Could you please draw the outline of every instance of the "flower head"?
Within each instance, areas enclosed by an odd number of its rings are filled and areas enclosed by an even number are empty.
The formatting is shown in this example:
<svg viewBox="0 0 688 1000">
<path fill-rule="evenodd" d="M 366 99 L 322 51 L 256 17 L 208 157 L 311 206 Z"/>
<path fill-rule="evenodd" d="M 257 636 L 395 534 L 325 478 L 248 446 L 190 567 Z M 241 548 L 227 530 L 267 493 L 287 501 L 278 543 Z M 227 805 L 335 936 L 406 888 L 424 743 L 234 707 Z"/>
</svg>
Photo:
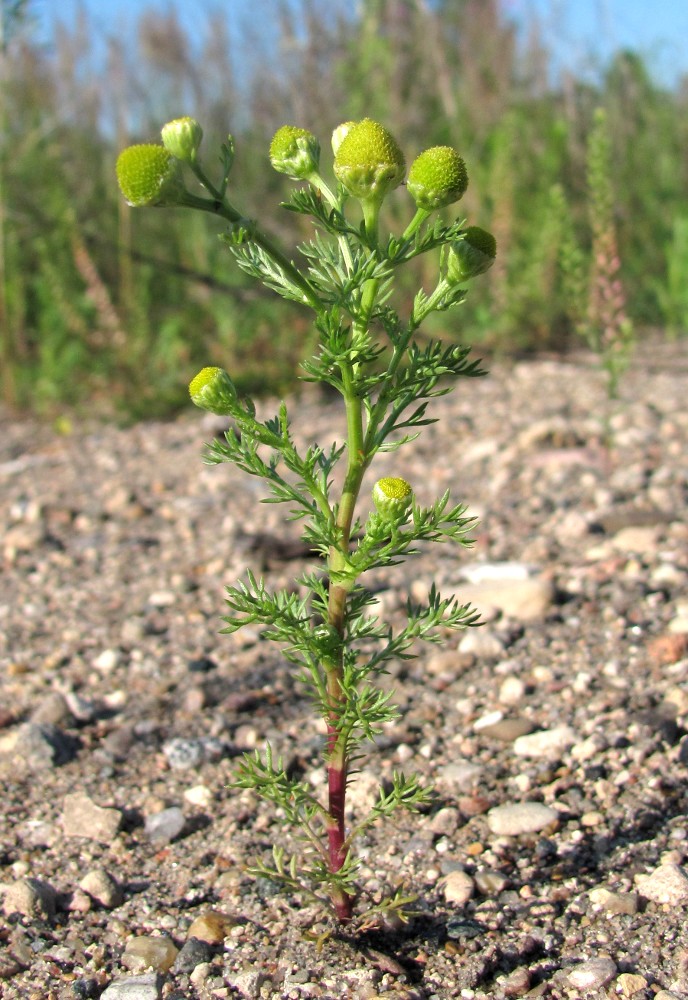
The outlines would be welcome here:
<svg viewBox="0 0 688 1000">
<path fill-rule="evenodd" d="M 406 514 L 413 498 L 412 489 L 409 483 L 401 477 L 384 477 L 375 483 L 372 493 L 373 502 L 379 514 L 387 521 L 398 521 Z"/>
<path fill-rule="evenodd" d="M 203 131 L 199 123 L 194 119 L 187 116 L 168 122 L 162 129 L 161 133 L 163 145 L 171 155 L 183 162 L 191 163 L 196 160 L 196 155 L 202 139 Z"/>
<path fill-rule="evenodd" d="M 403 179 L 405 170 L 404 157 L 394 137 L 380 124 L 367 118 L 352 125 L 338 146 L 334 162 L 335 175 L 348 193 L 362 201 L 371 200 L 380 204 L 386 194 L 398 186 Z"/>
<path fill-rule="evenodd" d="M 318 170 L 320 153 L 320 145 L 317 139 L 312 133 L 305 129 L 290 125 L 286 125 L 277 130 L 272 140 L 269 153 L 271 164 L 275 170 L 297 180 L 305 179 Z"/>
<path fill-rule="evenodd" d="M 429 211 L 436 210 L 459 200 L 465 192 L 468 185 L 468 177 L 464 160 L 453 148 L 446 146 L 437 146 L 424 151 L 415 159 L 410 169 L 407 184 L 408 189 L 419 208 Z"/>
<path fill-rule="evenodd" d="M 227 372 L 218 367 L 205 367 L 194 377 L 189 386 L 189 393 L 192 400 L 195 405 L 218 415 L 230 415 L 236 411 L 238 402 L 236 389 Z"/>
<path fill-rule="evenodd" d="M 160 145 L 144 144 L 127 147 L 121 152 L 117 160 L 116 169 L 119 186 L 127 202 L 134 207 L 173 205 L 182 204 L 186 191 L 181 176 L 179 163 L 166 148 Z"/>
<path fill-rule="evenodd" d="M 486 271 L 493 265 L 496 255 L 496 242 L 493 235 L 480 227 L 472 226 L 466 230 L 463 239 L 453 243 L 447 258 L 447 278 L 453 284 L 460 284 Z"/>
</svg>

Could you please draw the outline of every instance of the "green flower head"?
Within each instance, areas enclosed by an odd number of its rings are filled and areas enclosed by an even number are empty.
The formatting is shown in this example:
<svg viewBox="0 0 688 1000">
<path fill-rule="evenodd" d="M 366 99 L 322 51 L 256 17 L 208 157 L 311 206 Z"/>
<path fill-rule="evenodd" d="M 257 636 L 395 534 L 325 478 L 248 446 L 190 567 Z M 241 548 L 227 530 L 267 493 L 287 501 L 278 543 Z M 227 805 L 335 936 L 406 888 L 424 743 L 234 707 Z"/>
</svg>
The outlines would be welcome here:
<svg viewBox="0 0 688 1000">
<path fill-rule="evenodd" d="M 194 377 L 189 386 L 189 394 L 194 404 L 201 408 L 222 416 L 230 415 L 236 411 L 238 402 L 236 389 L 227 372 L 218 367 L 205 367 Z"/>
<path fill-rule="evenodd" d="M 465 231 L 464 238 L 453 243 L 447 257 L 447 278 L 453 284 L 461 284 L 476 276 L 485 272 L 492 266 L 496 257 L 496 242 L 493 235 L 480 227 L 472 226 Z"/>
<path fill-rule="evenodd" d="M 199 123 L 194 119 L 188 116 L 171 121 L 163 127 L 161 133 L 163 145 L 171 155 L 181 161 L 189 163 L 195 162 L 198 149 L 202 139 L 203 131 Z"/>
<path fill-rule="evenodd" d="M 410 169 L 407 184 L 408 189 L 418 207 L 427 211 L 437 210 L 459 200 L 466 191 L 468 184 L 468 177 L 464 160 L 453 148 L 446 146 L 437 146 L 424 151 L 415 159 Z"/>
<path fill-rule="evenodd" d="M 127 147 L 121 152 L 117 160 L 116 170 L 119 186 L 127 202 L 134 207 L 177 205 L 183 203 L 186 192 L 181 176 L 179 163 L 166 148 L 160 145 L 144 144 Z"/>
<path fill-rule="evenodd" d="M 349 194 L 359 200 L 381 203 L 386 194 L 398 186 L 403 180 L 405 169 L 404 157 L 394 137 L 380 124 L 366 118 L 351 127 L 338 146 L 334 162 L 335 175 Z"/>
<path fill-rule="evenodd" d="M 280 127 L 273 137 L 269 150 L 270 162 L 275 170 L 286 175 L 295 180 L 305 180 L 319 169 L 320 145 L 317 139 L 312 133 L 305 129 L 289 125 Z"/>
<path fill-rule="evenodd" d="M 377 481 L 373 487 L 372 496 L 374 504 L 379 514 L 387 521 L 399 521 L 407 512 L 413 497 L 411 486 L 405 479 L 396 477 L 386 477 Z"/>
</svg>

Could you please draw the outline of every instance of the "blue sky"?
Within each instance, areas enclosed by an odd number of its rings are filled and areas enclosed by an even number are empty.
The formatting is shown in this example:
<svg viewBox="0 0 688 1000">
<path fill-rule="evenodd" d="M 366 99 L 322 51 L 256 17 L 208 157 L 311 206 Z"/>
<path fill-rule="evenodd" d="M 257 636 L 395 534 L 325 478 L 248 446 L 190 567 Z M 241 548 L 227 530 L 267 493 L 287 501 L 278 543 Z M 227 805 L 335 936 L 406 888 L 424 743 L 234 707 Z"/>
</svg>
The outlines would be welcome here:
<svg viewBox="0 0 688 1000">
<path fill-rule="evenodd" d="M 545 39 L 559 66 L 566 66 L 580 71 L 593 70 L 618 48 L 631 48 L 641 53 L 660 82 L 671 84 L 683 73 L 688 74 L 688 4 L 679 0 L 595 0 L 502 0 L 503 8 L 510 18 L 522 24 L 537 16 Z M 239 20 L 250 20 L 256 11 L 256 0 L 195 0 L 63 0 L 54 7 L 49 0 L 34 0 L 31 6 L 41 25 L 41 36 L 48 41 L 56 17 L 70 23 L 81 5 L 88 11 L 90 23 L 103 35 L 115 33 L 127 24 L 132 25 L 144 7 L 176 8 L 184 24 L 192 29 L 203 18 L 205 10 L 224 8 Z M 269 9 L 270 0 L 260 6 Z"/>
</svg>

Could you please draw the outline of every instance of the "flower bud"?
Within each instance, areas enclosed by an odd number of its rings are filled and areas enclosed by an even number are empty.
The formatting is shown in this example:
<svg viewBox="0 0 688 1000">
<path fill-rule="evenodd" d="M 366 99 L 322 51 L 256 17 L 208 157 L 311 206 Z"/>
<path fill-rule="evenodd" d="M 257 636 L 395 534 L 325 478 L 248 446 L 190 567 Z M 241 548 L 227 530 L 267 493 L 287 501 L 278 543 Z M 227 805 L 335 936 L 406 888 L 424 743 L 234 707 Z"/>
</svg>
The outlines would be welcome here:
<svg viewBox="0 0 688 1000">
<path fill-rule="evenodd" d="M 142 144 L 125 148 L 119 155 L 116 166 L 116 170 L 119 186 L 127 202 L 134 207 L 174 205 L 181 204 L 187 193 L 181 177 L 179 162 L 162 145 Z"/>
<path fill-rule="evenodd" d="M 356 124 L 356 121 L 346 121 L 334 129 L 331 140 L 332 149 L 335 157 L 337 153 L 342 141 L 350 131 Z"/>
<path fill-rule="evenodd" d="M 453 284 L 461 284 L 486 271 L 493 265 L 496 255 L 496 242 L 493 235 L 480 227 L 473 226 L 468 228 L 465 232 L 464 238 L 453 243 L 447 257 L 447 279 Z"/>
<path fill-rule="evenodd" d="M 403 155 L 394 137 L 380 124 L 366 118 L 351 127 L 338 146 L 334 161 L 334 173 L 348 193 L 359 200 L 381 203 L 386 194 L 398 186 L 404 178 L 405 164 Z"/>
<path fill-rule="evenodd" d="M 377 481 L 373 487 L 372 496 L 375 507 L 385 521 L 399 521 L 406 513 L 412 501 L 412 490 L 410 484 L 402 478 L 394 477 L 386 477 Z"/>
<path fill-rule="evenodd" d="M 465 192 L 468 185 L 468 177 L 464 160 L 453 148 L 446 146 L 437 146 L 424 151 L 413 161 L 408 176 L 407 187 L 418 207 L 427 211 L 437 210 L 459 200 Z"/>
<path fill-rule="evenodd" d="M 272 140 L 269 153 L 271 164 L 275 170 L 286 175 L 295 180 L 304 180 L 319 169 L 320 145 L 316 137 L 310 131 L 294 126 L 286 125 L 277 130 Z"/>
<path fill-rule="evenodd" d="M 236 412 L 238 400 L 235 386 L 226 371 L 218 367 L 205 367 L 194 377 L 189 386 L 189 393 L 192 400 L 195 405 L 218 415 L 226 416 Z"/>
<path fill-rule="evenodd" d="M 196 161 L 196 155 L 202 139 L 203 131 L 199 123 L 194 119 L 187 116 L 168 122 L 162 129 L 161 133 L 163 145 L 174 157 L 183 162 L 192 163 Z"/>
</svg>

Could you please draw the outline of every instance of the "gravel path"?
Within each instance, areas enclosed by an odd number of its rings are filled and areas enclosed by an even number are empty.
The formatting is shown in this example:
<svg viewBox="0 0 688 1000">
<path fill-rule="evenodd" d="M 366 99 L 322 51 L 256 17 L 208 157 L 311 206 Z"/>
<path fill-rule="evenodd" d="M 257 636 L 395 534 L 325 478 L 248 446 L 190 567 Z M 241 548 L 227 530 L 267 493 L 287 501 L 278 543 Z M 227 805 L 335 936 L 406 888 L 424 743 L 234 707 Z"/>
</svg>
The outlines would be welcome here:
<svg viewBox="0 0 688 1000">
<path fill-rule="evenodd" d="M 202 445 L 219 427 L 196 411 L 175 422 L 87 429 L 62 437 L 33 422 L 4 420 L 0 451 L 0 516 L 3 571 L 0 581 L 0 783 L 0 995 L 7 1000 L 193 1000 L 197 998 L 376 998 L 633 997 L 637 1000 L 688 998 L 688 550 L 688 367 L 679 345 L 643 348 L 652 363 L 627 373 L 620 403 L 610 410 L 600 375 L 589 356 L 494 366 L 488 379 L 468 380 L 432 407 L 442 420 L 374 474 L 404 475 L 425 504 L 448 488 L 480 518 L 472 550 L 431 547 L 411 562 L 368 580 L 384 618 L 399 625 L 408 594 L 420 601 L 433 581 L 479 605 L 486 623 L 394 667 L 388 680 L 403 714 L 384 734 L 352 787 L 351 807 L 359 813 L 396 768 L 412 769 L 436 787 L 431 809 L 372 829 L 360 844 L 363 898 L 377 900 L 399 885 L 417 896 L 417 914 L 406 926 L 375 925 L 338 935 L 320 909 L 247 876 L 246 865 L 290 838 L 283 822 L 253 796 L 228 789 L 238 753 L 271 742 L 293 770 L 319 786 L 322 734 L 279 652 L 251 629 L 220 637 L 224 587 L 250 567 L 275 587 L 289 581 L 307 565 L 295 524 L 283 529 L 281 507 L 259 504 L 261 484 L 229 468 L 202 465 Z M 309 399 L 292 408 L 302 435 L 316 427 L 321 443 L 342 435 L 339 411 Z"/>
</svg>

